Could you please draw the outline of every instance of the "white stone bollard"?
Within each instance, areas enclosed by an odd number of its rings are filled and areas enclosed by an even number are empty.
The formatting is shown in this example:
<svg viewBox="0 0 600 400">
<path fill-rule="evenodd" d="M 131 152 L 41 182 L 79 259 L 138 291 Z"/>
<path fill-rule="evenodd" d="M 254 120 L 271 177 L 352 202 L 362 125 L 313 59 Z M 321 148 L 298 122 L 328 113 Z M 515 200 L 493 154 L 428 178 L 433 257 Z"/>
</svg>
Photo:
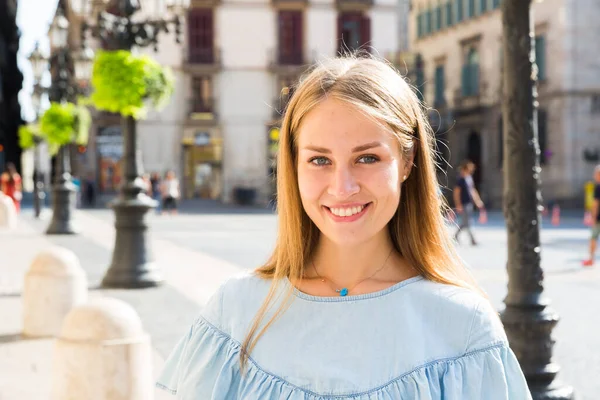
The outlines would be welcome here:
<svg viewBox="0 0 600 400">
<path fill-rule="evenodd" d="M 0 227 L 11 229 L 15 228 L 17 224 L 17 213 L 16 208 L 12 199 L 4 194 L 5 193 L 0 192 Z"/>
<path fill-rule="evenodd" d="M 154 392 L 154 387 L 152 371 L 152 350 L 149 336 L 143 329 L 140 318 L 131 306 L 120 300 L 109 298 L 100 298 L 87 304 L 74 308 L 65 319 L 60 335 L 57 340 L 54 361 L 52 400 L 152 400 Z"/>
<path fill-rule="evenodd" d="M 40 337 L 57 336 L 60 332 L 64 319 L 74 306 L 86 303 L 88 291 L 86 275 L 79 263 L 77 256 L 70 250 L 56 246 L 52 246 L 37 255 L 25 276 L 23 292 L 23 334 L 27 336 Z"/>
</svg>

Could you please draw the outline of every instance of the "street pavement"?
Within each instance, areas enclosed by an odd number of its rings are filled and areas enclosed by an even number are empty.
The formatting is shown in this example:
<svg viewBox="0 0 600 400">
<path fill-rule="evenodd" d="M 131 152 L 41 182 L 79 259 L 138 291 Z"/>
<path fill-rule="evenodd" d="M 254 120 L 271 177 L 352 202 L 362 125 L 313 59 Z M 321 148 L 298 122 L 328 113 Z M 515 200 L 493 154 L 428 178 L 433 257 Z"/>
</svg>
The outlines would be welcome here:
<svg viewBox="0 0 600 400">
<path fill-rule="evenodd" d="M 184 333 L 214 290 L 231 275 L 258 266 L 267 259 L 276 239 L 276 216 L 268 209 L 231 207 L 208 203 L 184 208 L 178 216 L 149 214 L 153 252 L 167 282 L 158 288 L 135 290 L 107 290 L 100 288 L 100 281 L 111 260 L 111 253 L 114 243 L 113 215 L 111 210 L 81 210 L 76 215 L 82 233 L 75 236 L 48 236 L 42 235 L 49 222 L 47 212 L 42 219 L 34 219 L 31 210 L 23 210 L 18 228 L 13 231 L 0 231 L 0 400 L 45 400 L 49 398 L 54 341 L 50 339 L 27 339 L 20 336 L 22 313 L 20 296 L 25 272 L 38 251 L 51 244 L 61 245 L 75 252 L 88 276 L 91 297 L 110 296 L 124 300 L 135 308 L 152 338 L 155 375 L 177 341 Z M 580 212 L 566 213 L 558 227 L 551 226 L 549 220 L 544 220 L 542 232 L 542 260 L 545 271 L 545 290 L 561 319 L 555 331 L 555 360 L 562 368 L 559 376 L 562 381 L 574 386 L 579 400 L 600 400 L 600 334 L 600 259 L 597 267 L 584 269 L 579 265 L 587 250 L 588 230 L 582 224 Z M 503 308 L 502 300 L 506 293 L 506 234 L 501 214 L 490 212 L 488 224 L 474 226 L 480 245 L 472 248 L 465 237 L 459 247 L 462 256 L 499 311 Z M 170 398 L 158 390 L 155 399 L 160 400 Z"/>
</svg>

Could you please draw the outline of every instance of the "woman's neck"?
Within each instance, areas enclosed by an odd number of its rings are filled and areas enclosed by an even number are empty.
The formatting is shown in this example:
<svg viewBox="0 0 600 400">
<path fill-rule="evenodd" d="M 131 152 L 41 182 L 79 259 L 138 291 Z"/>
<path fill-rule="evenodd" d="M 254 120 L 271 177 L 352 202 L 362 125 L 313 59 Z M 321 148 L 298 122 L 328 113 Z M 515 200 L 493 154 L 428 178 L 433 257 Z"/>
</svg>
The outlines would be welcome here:
<svg viewBox="0 0 600 400">
<path fill-rule="evenodd" d="M 311 264 L 307 265 L 307 277 L 313 277 L 317 275 L 327 278 L 339 285 L 346 286 L 352 285 L 364 279 L 375 278 L 380 274 L 387 275 L 383 272 L 396 263 L 394 247 L 387 233 L 373 238 L 367 242 L 345 246 L 340 245 L 331 241 L 325 237 L 321 236 Z"/>
</svg>

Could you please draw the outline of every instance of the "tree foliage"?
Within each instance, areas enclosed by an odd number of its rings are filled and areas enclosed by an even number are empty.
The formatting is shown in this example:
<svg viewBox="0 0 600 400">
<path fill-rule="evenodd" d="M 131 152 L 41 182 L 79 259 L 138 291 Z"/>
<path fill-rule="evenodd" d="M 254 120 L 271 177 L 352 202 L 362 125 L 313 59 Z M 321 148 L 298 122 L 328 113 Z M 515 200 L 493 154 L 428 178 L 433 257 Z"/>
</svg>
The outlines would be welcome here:
<svg viewBox="0 0 600 400">
<path fill-rule="evenodd" d="M 92 75 L 92 85 L 94 91 L 91 96 L 91 102 L 97 109 L 120 114 L 124 116 L 131 116 L 137 119 L 142 118 L 146 112 L 145 101 L 150 100 L 155 108 L 159 108 L 165 105 L 173 93 L 174 79 L 170 70 L 162 66 L 147 56 L 137 56 L 128 51 L 120 50 L 116 51 L 102 51 L 97 54 L 94 63 Z"/>
</svg>

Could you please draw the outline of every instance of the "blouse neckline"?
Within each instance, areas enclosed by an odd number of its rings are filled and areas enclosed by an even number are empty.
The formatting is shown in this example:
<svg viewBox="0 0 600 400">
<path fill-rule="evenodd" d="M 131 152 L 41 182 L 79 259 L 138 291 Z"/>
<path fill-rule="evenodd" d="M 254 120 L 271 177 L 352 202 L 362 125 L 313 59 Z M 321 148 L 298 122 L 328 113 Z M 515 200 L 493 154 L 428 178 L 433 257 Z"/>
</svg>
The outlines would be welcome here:
<svg viewBox="0 0 600 400">
<path fill-rule="evenodd" d="M 297 297 L 304 300 L 316 302 L 351 302 L 376 298 L 384 296 L 394 292 L 410 284 L 423 280 L 423 276 L 419 275 L 414 277 L 403 280 L 385 289 L 369 293 L 356 295 L 340 296 L 319 296 L 311 295 L 301 291 L 292 284 L 290 280 L 286 276 L 285 280 L 288 285 L 292 286 L 294 294 Z"/>
</svg>

